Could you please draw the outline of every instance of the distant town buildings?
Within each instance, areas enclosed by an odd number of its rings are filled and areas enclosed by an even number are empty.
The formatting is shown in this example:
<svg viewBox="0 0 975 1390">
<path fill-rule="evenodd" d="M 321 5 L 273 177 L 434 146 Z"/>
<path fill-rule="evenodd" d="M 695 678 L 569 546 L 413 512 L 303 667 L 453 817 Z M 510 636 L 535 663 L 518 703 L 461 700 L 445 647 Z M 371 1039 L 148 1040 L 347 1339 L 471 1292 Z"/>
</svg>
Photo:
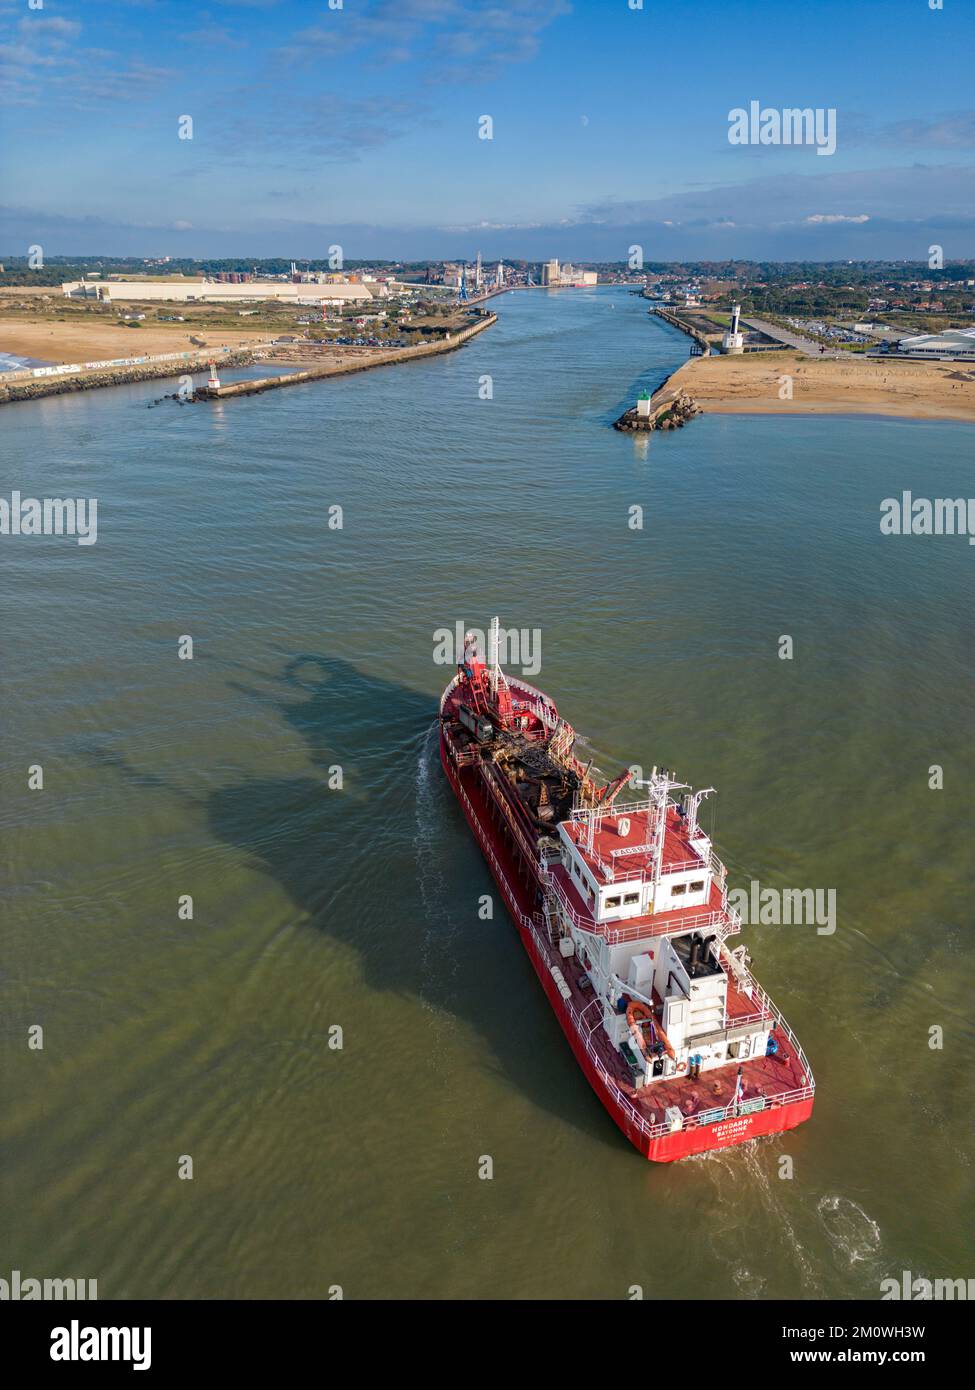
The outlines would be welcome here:
<svg viewBox="0 0 975 1390">
<path fill-rule="evenodd" d="M 596 285 L 598 281 L 598 274 L 594 271 L 585 271 L 577 269 L 568 263 L 561 266 L 557 258 L 541 264 L 541 284 L 548 286 L 564 286 L 586 287 Z"/>
</svg>

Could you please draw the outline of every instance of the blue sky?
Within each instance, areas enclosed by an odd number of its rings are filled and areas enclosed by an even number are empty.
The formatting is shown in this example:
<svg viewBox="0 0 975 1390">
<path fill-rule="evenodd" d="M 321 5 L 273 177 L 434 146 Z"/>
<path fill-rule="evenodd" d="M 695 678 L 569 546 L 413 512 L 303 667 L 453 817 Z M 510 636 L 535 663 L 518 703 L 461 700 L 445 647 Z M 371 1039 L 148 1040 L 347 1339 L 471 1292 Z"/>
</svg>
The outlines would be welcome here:
<svg viewBox="0 0 975 1390">
<path fill-rule="evenodd" d="M 497 0 L 342 0 L 341 9 L 304 0 L 76 0 L 0 0 L 0 253 L 10 256 L 38 242 L 48 254 L 321 256 L 336 242 L 348 257 L 504 256 L 622 259 L 636 242 L 647 259 L 746 257 L 830 259 L 884 257 L 923 259 L 936 241 L 949 259 L 975 256 L 975 106 L 971 70 L 975 41 L 974 0 L 860 0 L 642 0 Z M 728 113 L 755 100 L 767 107 L 836 108 L 837 151 L 821 157 L 810 147 L 729 145 Z M 478 140 L 478 119 L 491 115 L 494 139 Z M 177 138 L 183 115 L 193 118 L 193 140 Z"/>
</svg>

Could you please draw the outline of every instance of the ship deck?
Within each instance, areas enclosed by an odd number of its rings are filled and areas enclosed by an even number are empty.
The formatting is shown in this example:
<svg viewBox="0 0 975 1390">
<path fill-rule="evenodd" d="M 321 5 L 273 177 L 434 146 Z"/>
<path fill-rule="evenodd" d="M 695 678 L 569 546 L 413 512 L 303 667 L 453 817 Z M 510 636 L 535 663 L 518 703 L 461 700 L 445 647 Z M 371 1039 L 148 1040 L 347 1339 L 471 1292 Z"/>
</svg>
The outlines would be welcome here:
<svg viewBox="0 0 975 1390">
<path fill-rule="evenodd" d="M 546 939 L 536 900 L 538 886 L 534 876 L 526 874 L 519 857 L 492 816 L 491 798 L 476 768 L 466 767 L 456 772 L 482 826 L 489 835 L 522 913 L 538 922 L 538 933 L 548 966 L 558 968 L 569 990 L 572 1012 L 577 1016 L 583 1037 L 587 1037 L 606 1073 L 652 1124 L 663 1120 L 666 1108 L 676 1105 L 686 1117 L 729 1105 L 734 1097 L 739 1063 L 734 1062 L 704 1073 L 698 1081 L 686 1076 L 658 1080 L 637 1089 L 631 1069 L 621 1051 L 612 1045 L 602 1025 L 601 1006 L 577 957 L 563 958 L 557 946 Z M 807 1085 L 806 1067 L 784 1035 L 779 1034 L 780 1050 L 776 1058 L 762 1057 L 742 1061 L 743 1102 L 764 1098 L 770 1103 Z M 757 1005 L 729 978 L 728 1018 L 730 1028 L 757 1010 Z M 683 909 L 677 914 L 660 914 L 659 921 L 665 916 L 692 917 L 695 909 Z"/>
<path fill-rule="evenodd" d="M 633 1074 L 622 1053 L 612 1045 L 602 1026 L 601 1009 L 580 963 L 574 958 L 564 959 L 555 946 L 548 947 L 549 961 L 560 969 L 571 991 L 575 1007 L 592 1029 L 590 1039 L 605 1067 L 620 1088 L 642 1111 L 650 1123 L 662 1121 L 667 1107 L 676 1106 L 687 1116 L 729 1105 L 734 1097 L 739 1063 L 735 1062 L 704 1072 L 697 1081 L 685 1076 L 656 1080 L 639 1088 L 635 1086 Z M 784 1038 L 780 1037 L 780 1052 L 774 1057 L 750 1058 L 742 1061 L 743 1103 L 763 1096 L 767 1100 L 806 1085 L 806 1070 Z M 755 1017 L 758 1006 L 729 978 L 727 1015 L 729 1028 L 734 1028 L 742 1019 Z M 653 1002 L 659 1006 L 660 1002 L 655 993 Z"/>
<path fill-rule="evenodd" d="M 684 928 L 688 931 L 698 929 L 705 924 L 702 919 L 715 915 L 715 921 L 711 923 L 717 930 L 721 917 L 725 935 L 731 925 L 724 912 L 721 885 L 713 881 L 706 905 L 679 908 L 672 911 L 618 919 L 608 922 L 598 922 L 594 917 L 590 905 L 579 891 L 571 876 L 560 863 L 550 867 L 550 878 L 567 905 L 574 913 L 577 921 L 586 931 L 601 935 L 612 941 L 630 940 L 667 934 Z"/>
<path fill-rule="evenodd" d="M 564 826 L 565 832 L 585 859 L 593 875 L 603 883 L 615 882 L 620 871 L 637 871 L 645 876 L 653 873 L 653 852 L 641 854 L 639 849 L 648 843 L 652 829 L 650 811 L 628 812 L 626 802 L 616 803 L 594 829 L 591 849 L 588 848 L 586 826 L 581 822 L 567 821 Z M 664 869 L 669 872 L 681 869 L 706 871 L 707 863 L 686 834 L 685 823 L 672 806 L 668 812 L 665 830 L 662 860 Z M 620 834 L 620 820 L 630 823 L 626 833 Z M 617 873 L 607 872 L 607 866 L 613 866 Z"/>
</svg>

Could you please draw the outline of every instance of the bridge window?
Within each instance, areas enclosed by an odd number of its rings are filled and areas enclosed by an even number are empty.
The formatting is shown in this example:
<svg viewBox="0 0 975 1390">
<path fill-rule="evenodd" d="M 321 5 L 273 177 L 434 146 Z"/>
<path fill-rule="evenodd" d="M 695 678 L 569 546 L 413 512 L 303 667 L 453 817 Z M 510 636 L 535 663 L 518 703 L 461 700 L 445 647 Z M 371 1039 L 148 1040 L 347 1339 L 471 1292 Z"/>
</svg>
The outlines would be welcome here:
<svg viewBox="0 0 975 1390">
<path fill-rule="evenodd" d="M 688 886 L 688 890 L 691 892 L 696 892 L 703 891 L 705 885 L 703 880 L 691 882 Z"/>
</svg>

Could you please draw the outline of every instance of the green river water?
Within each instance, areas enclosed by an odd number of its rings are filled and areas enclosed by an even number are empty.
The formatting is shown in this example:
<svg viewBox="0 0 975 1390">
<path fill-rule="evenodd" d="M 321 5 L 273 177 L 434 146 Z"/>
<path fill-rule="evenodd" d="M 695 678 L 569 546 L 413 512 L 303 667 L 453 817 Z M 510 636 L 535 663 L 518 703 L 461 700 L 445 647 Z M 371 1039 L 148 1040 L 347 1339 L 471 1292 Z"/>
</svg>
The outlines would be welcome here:
<svg viewBox="0 0 975 1390">
<path fill-rule="evenodd" d="M 885 496 L 972 494 L 971 427 L 877 418 L 700 417 L 682 431 L 634 439 L 608 427 L 641 386 L 655 387 L 687 354 L 687 342 L 623 289 L 506 294 L 497 325 L 445 358 L 208 406 L 155 405 L 159 382 L 7 408 L 3 494 L 98 497 L 98 544 L 55 538 L 3 539 L 4 721 L 0 814 L 6 870 L 3 989 L 2 1275 L 97 1278 L 100 1298 L 385 1297 L 623 1298 L 638 1284 L 647 1298 L 878 1297 L 883 1277 L 970 1275 L 975 1044 L 971 1021 L 974 550 L 958 537 L 882 537 L 878 509 Z M 449 671 L 432 660 L 438 627 L 489 622 L 541 631 L 541 685 L 597 753 L 600 767 L 665 764 L 696 785 L 715 785 L 713 833 L 733 884 L 836 890 L 836 933 L 773 924 L 745 930 L 755 972 L 802 1039 L 819 1085 L 813 1120 L 790 1134 L 673 1166 L 644 1163 L 613 1126 L 575 1064 L 508 918 L 477 916 L 492 880 L 440 772 L 433 719 Z M 181 635 L 194 637 L 194 660 L 177 659 Z M 795 659 L 779 660 L 780 635 L 794 638 Z M 33 764 L 43 765 L 44 790 L 27 789 Z M 630 506 L 644 507 L 643 531 L 628 528 Z M 931 765 L 944 767 L 944 790 L 928 788 Z"/>
</svg>

